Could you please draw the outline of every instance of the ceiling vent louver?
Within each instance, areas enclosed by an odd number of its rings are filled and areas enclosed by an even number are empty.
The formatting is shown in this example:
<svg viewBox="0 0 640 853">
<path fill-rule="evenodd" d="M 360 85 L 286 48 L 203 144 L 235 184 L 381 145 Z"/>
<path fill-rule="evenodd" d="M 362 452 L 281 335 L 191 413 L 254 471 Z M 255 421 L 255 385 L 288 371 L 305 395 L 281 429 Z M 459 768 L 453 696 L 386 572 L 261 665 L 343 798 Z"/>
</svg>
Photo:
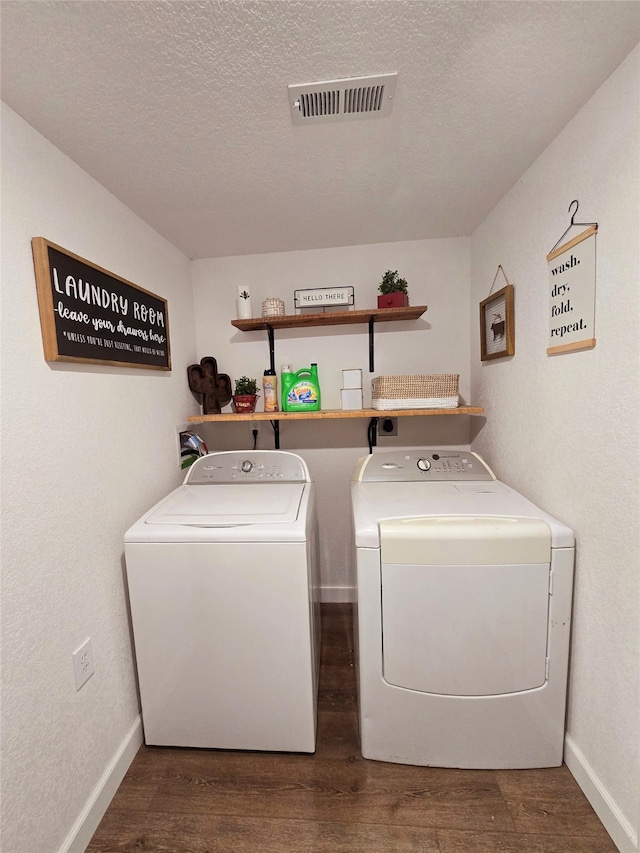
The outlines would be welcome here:
<svg viewBox="0 0 640 853">
<path fill-rule="evenodd" d="M 293 121 L 297 125 L 321 122 L 332 122 L 364 118 L 378 118 L 387 116 L 391 111 L 397 76 L 397 72 L 373 76 L 349 78 L 288 86 L 289 98 Z"/>
</svg>

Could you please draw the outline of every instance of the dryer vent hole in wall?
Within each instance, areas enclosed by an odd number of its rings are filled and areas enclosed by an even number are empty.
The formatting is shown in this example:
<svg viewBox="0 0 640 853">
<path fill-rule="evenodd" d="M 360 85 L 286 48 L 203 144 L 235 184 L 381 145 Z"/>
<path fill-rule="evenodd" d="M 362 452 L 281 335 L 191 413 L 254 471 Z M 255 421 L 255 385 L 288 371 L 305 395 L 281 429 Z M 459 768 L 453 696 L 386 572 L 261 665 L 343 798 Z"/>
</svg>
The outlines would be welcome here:
<svg viewBox="0 0 640 853">
<path fill-rule="evenodd" d="M 382 418 L 378 420 L 378 437 L 392 437 L 398 435 L 398 422 L 397 418 Z"/>
</svg>

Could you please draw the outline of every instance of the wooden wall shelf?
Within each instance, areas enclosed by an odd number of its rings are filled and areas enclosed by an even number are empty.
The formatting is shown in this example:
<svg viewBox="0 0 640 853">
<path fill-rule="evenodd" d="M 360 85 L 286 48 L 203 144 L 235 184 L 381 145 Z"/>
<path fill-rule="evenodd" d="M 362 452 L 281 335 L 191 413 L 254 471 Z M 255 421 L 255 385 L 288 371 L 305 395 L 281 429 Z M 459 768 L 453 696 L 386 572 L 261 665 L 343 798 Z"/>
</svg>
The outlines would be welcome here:
<svg viewBox="0 0 640 853">
<path fill-rule="evenodd" d="M 270 327 L 274 329 L 355 324 L 374 322 L 383 322 L 418 319 L 426 311 L 428 306 L 409 306 L 394 308 L 358 310 L 349 311 L 290 315 L 233 320 L 230 324 L 242 331 L 266 330 Z"/>
<path fill-rule="evenodd" d="M 428 308 L 424 306 L 406 306 L 394 308 L 360 310 L 336 312 L 286 315 L 235 320 L 231 322 L 234 327 L 242 331 L 267 330 L 268 335 L 270 359 L 270 369 L 275 371 L 275 356 L 274 335 L 275 329 L 300 328 L 368 323 L 369 336 L 369 371 L 374 372 L 374 326 L 376 322 L 386 322 L 418 319 Z"/>
<path fill-rule="evenodd" d="M 280 449 L 280 424 L 296 420 L 346 419 L 365 418 L 369 419 L 368 436 L 369 450 L 370 454 L 376 442 L 376 424 L 378 419 L 397 417 L 452 416 L 483 414 L 485 410 L 481 407 L 462 406 L 457 408 L 431 409 L 413 409 L 383 410 L 371 409 L 349 410 L 322 410 L 314 412 L 256 412 L 247 414 L 227 413 L 189 416 L 188 421 L 195 423 L 252 421 L 270 421 L 273 427 L 275 448 Z"/>
<path fill-rule="evenodd" d="M 243 421 L 278 421 L 283 422 L 295 420 L 330 419 L 376 418 L 459 415 L 483 414 L 485 409 L 478 407 L 463 406 L 458 408 L 381 410 L 373 409 L 343 410 L 322 410 L 314 412 L 257 412 L 246 414 L 226 413 L 190 416 L 188 420 L 195 423 Z"/>
</svg>

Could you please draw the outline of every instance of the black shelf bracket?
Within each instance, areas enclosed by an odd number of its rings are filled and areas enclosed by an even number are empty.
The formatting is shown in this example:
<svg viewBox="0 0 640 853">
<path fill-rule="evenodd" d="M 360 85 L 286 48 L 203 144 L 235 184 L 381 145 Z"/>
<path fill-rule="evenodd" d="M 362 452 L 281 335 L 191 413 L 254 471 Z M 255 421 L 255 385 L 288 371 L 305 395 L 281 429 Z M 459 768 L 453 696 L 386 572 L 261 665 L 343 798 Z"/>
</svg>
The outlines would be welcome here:
<svg viewBox="0 0 640 853">
<path fill-rule="evenodd" d="M 368 320 L 369 338 L 369 371 L 370 373 L 374 372 L 374 320 L 373 316 Z"/>
<path fill-rule="evenodd" d="M 373 449 L 377 444 L 377 429 L 378 417 L 373 416 L 370 420 L 367 432 L 369 449 L 369 454 L 373 453 Z"/>
<path fill-rule="evenodd" d="M 269 421 L 272 426 L 274 434 L 274 447 L 276 450 L 280 449 L 280 423 L 278 419 Z"/>
<path fill-rule="evenodd" d="M 274 331 L 274 327 L 267 323 L 267 330 L 269 347 L 270 365 L 270 369 L 275 372 L 275 354 Z"/>
</svg>

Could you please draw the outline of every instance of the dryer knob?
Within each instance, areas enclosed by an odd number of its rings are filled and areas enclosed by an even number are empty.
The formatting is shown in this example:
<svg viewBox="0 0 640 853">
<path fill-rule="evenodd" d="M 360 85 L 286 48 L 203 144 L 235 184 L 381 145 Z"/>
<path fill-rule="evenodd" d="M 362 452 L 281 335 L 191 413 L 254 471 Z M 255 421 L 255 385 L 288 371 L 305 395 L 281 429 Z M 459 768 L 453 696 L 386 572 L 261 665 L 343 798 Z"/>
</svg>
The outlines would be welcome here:
<svg viewBox="0 0 640 853">
<path fill-rule="evenodd" d="M 430 461 L 424 458 L 419 458 L 417 462 L 417 466 L 420 470 L 425 472 L 430 470 L 431 466 Z"/>
<path fill-rule="evenodd" d="M 253 467 L 253 463 L 248 460 L 242 461 L 241 470 L 246 473 L 252 472 L 251 471 Z"/>
</svg>

